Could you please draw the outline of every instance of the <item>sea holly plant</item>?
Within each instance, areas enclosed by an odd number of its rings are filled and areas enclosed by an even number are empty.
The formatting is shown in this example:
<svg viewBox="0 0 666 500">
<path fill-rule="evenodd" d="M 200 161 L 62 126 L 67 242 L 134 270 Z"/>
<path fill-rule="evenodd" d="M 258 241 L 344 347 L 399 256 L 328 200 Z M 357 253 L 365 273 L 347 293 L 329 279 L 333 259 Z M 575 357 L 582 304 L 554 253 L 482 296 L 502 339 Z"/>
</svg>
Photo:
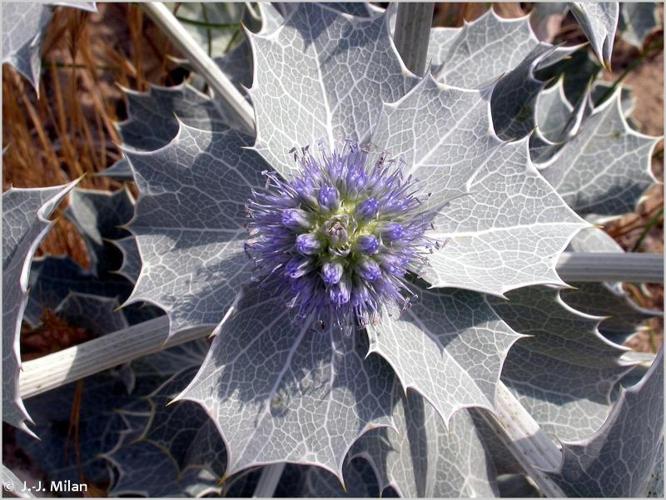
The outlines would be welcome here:
<svg viewBox="0 0 666 500">
<path fill-rule="evenodd" d="M 396 51 L 397 30 L 410 28 L 392 8 L 310 3 L 261 8 L 262 26 L 215 63 L 163 5 L 145 6 L 215 90 L 210 96 L 190 84 L 128 93 L 129 118 L 118 127 L 125 143 L 122 177 L 135 179 L 139 194 L 128 234 L 116 233 L 124 261 L 120 271 L 137 282 L 126 304 L 149 303 L 166 311 L 156 338 L 163 347 L 190 339 L 193 331 L 215 332 L 211 344 L 192 342 L 194 356 L 167 350 L 145 360 L 160 376 L 135 374 L 134 383 L 150 382 L 149 388 L 118 402 L 119 419 L 88 413 L 90 422 L 113 422 L 110 440 L 91 444 L 113 469 L 110 491 L 115 494 L 172 495 L 234 494 L 256 487 L 254 494 L 330 495 L 497 496 L 513 491 L 549 495 L 632 495 L 641 493 L 662 449 L 661 353 L 636 384 L 637 363 L 619 343 L 650 312 L 629 306 L 613 276 L 603 276 L 591 294 L 567 287 L 585 274 L 567 274 L 561 256 L 565 249 L 623 257 L 589 221 L 616 216 L 634 207 L 652 179 L 648 166 L 656 139 L 638 134 L 627 124 L 619 90 L 601 103 L 584 87 L 579 102 L 567 102 L 563 62 L 581 48 L 555 47 L 537 40 L 526 18 L 508 21 L 490 12 L 460 29 L 432 30 L 428 72 L 415 74 L 410 53 Z M 80 194 L 70 213 L 95 255 L 101 255 L 98 206 Z M 583 6 L 578 17 L 606 62 L 612 46 L 611 19 Z M 601 314 L 618 302 L 621 316 L 605 332 Z M 624 437 L 643 444 L 643 459 L 631 461 Z M 624 478 L 621 485 L 596 478 L 599 470 Z M 110 347 L 115 333 L 97 340 Z M 555 72 L 552 82 L 539 75 Z"/>
</svg>

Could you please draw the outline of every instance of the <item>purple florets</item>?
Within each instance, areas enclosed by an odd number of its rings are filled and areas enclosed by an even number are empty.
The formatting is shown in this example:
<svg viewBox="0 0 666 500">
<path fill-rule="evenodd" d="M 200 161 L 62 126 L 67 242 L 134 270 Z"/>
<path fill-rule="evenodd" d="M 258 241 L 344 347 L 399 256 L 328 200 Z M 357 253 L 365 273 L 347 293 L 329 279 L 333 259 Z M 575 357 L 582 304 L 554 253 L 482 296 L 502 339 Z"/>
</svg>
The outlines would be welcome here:
<svg viewBox="0 0 666 500">
<path fill-rule="evenodd" d="M 383 310 L 391 306 L 406 307 L 413 296 L 406 280 L 409 271 L 416 274 L 432 244 L 424 235 L 432 220 L 431 212 L 425 211 L 416 195 L 416 184 L 411 178 L 404 178 L 398 165 L 381 157 L 370 165 L 367 153 L 354 144 L 347 144 L 338 151 L 330 153 L 323 148 L 317 158 L 306 150 L 297 158 L 301 171 L 299 176 L 287 183 L 275 173 L 267 173 L 268 182 L 265 191 L 254 193 L 254 197 L 248 204 L 250 236 L 247 251 L 262 273 L 262 279 L 273 287 L 275 293 L 284 295 L 287 306 L 294 309 L 300 318 L 308 317 L 341 325 L 357 324 L 364 325 L 378 320 Z"/>
</svg>

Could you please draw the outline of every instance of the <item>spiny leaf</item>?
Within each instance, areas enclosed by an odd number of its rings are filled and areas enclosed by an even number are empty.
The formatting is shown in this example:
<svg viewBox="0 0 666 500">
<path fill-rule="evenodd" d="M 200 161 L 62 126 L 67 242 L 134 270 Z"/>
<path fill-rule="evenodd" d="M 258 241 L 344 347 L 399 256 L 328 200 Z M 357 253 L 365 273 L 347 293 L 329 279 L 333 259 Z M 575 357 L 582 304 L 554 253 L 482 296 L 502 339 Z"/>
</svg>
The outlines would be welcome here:
<svg viewBox="0 0 666 500">
<path fill-rule="evenodd" d="M 377 120 L 383 103 L 397 100 L 418 80 L 404 68 L 390 40 L 386 15 L 370 19 L 348 17 L 316 4 L 306 3 L 298 6 L 284 25 L 270 35 L 250 35 L 253 51 L 256 79 L 250 92 L 255 109 L 257 125 L 257 139 L 255 147 L 276 171 L 288 177 L 295 168 L 289 150 L 307 146 L 315 147 L 320 140 L 325 140 L 331 148 L 337 141 L 354 140 L 359 142 L 366 138 Z"/>
<path fill-rule="evenodd" d="M 633 497 L 643 493 L 662 445 L 663 435 L 663 347 L 645 377 L 636 385 L 621 391 L 620 397 L 601 429 L 593 436 L 587 440 L 563 443 L 564 460 L 561 473 L 550 475 L 567 494 L 572 496 L 623 497 Z"/>
<path fill-rule="evenodd" d="M 245 202 L 251 197 L 252 189 L 264 183 L 261 172 L 268 168 L 255 151 L 243 148 L 248 145 L 248 138 L 230 130 L 222 133 L 195 129 L 182 124 L 176 139 L 162 149 L 149 153 L 127 152 L 141 192 L 130 228 L 136 239 L 144 265 L 129 302 L 141 300 L 158 305 L 169 315 L 171 333 L 193 326 L 208 324 L 215 325 L 222 319 L 236 296 L 239 287 L 250 279 L 250 263 L 243 250 L 245 237 Z"/>
<path fill-rule="evenodd" d="M 458 33 L 452 42 L 447 41 L 448 51 L 438 50 L 442 60 L 433 59 L 433 74 L 436 79 L 449 85 L 467 88 L 479 88 L 492 82 L 500 76 L 518 66 L 539 43 L 531 30 L 527 17 L 516 19 L 505 19 L 498 16 L 493 9 L 490 9 L 478 19 L 465 25 Z"/>
<path fill-rule="evenodd" d="M 326 470 L 313 466 L 300 466 L 288 463 L 275 490 L 275 497 L 287 497 L 318 498 L 322 497 L 337 498 L 347 497 L 356 498 L 379 498 L 380 491 L 374 470 L 370 464 L 363 458 L 348 459 L 345 462 L 343 467 L 344 481 L 347 489 L 345 490 L 337 477 Z"/>
<path fill-rule="evenodd" d="M 596 55 L 603 64 L 608 67 L 610 64 L 614 40 L 619 18 L 619 2 L 574 2 L 569 5 L 572 12 L 588 38 Z"/>
<path fill-rule="evenodd" d="M 574 289 L 564 290 L 560 293 L 566 303 L 582 312 L 604 318 L 599 326 L 599 331 L 610 340 L 621 345 L 630 337 L 637 333 L 640 324 L 650 317 L 663 316 L 663 312 L 656 310 L 645 309 L 637 305 L 630 297 L 619 282 L 610 283 L 576 283 Z M 590 228 L 580 232 L 571 242 L 571 250 L 579 252 L 607 252 L 624 253 L 623 249 L 605 232 L 597 228 Z"/>
<path fill-rule="evenodd" d="M 511 289 L 535 283 L 561 283 L 554 268 L 556 258 L 574 234 L 586 224 L 569 209 L 560 197 L 539 175 L 530 163 L 527 152 L 527 140 L 510 143 L 501 142 L 491 131 L 489 113 L 488 92 L 462 90 L 443 86 L 428 77 L 396 104 L 386 105 L 371 141 L 380 149 L 401 157 L 407 167 L 404 174 L 415 176 L 431 194 L 427 202 L 429 206 L 440 207 L 431 236 L 445 245 L 429 256 L 429 265 L 421 274 L 433 287 L 455 286 L 499 295 Z"/>
<path fill-rule="evenodd" d="M 251 87 L 253 76 L 253 61 L 250 43 L 246 36 L 243 33 L 241 42 L 231 50 L 222 56 L 213 58 L 222 71 L 239 90 L 245 94 L 246 90 Z M 275 7 L 269 3 L 258 3 L 257 8 L 259 11 L 261 19 L 261 26 L 259 33 L 265 35 L 272 33 L 280 27 L 285 20 Z"/>
<path fill-rule="evenodd" d="M 628 43 L 642 49 L 646 37 L 656 29 L 659 25 L 659 20 L 656 2 L 625 2 L 621 4 L 620 13 L 620 35 Z"/>
<path fill-rule="evenodd" d="M 94 335 L 101 335 L 123 329 L 129 326 L 126 318 L 123 314 L 118 312 L 119 303 L 116 298 L 102 297 L 95 295 L 70 292 L 55 310 L 56 314 L 65 320 L 70 324 L 84 328 Z"/>
<path fill-rule="evenodd" d="M 120 181 L 132 181 L 134 180 L 131 168 L 127 159 L 124 156 L 109 167 L 102 171 L 97 174 L 97 175 L 111 178 Z"/>
<path fill-rule="evenodd" d="M 194 342 L 190 350 L 194 353 L 191 359 L 193 366 L 185 367 L 167 380 L 153 392 L 145 397 L 150 411 L 144 415 L 143 424 L 135 419 L 134 426 L 140 427 L 140 432 L 127 432 L 113 449 L 104 455 L 113 464 L 116 479 L 110 492 L 113 496 L 135 494 L 151 497 L 160 496 L 198 496 L 220 492 L 221 486 L 219 479 L 223 475 L 225 467 L 225 448 L 217 430 L 202 408 L 192 403 L 169 404 L 170 400 L 185 387 L 196 371 L 196 367 L 202 360 L 207 346 L 205 342 Z"/>
<path fill-rule="evenodd" d="M 113 242 L 121 252 L 123 256 L 122 264 L 117 273 L 123 276 L 132 283 L 136 283 L 141 271 L 142 262 L 137 245 L 136 240 L 132 235 L 128 237 L 119 239 Z"/>
<path fill-rule="evenodd" d="M 565 98 L 576 107 L 585 94 L 590 83 L 595 80 L 601 70 L 601 66 L 590 56 L 589 45 L 584 45 L 568 57 L 561 60 L 552 65 L 539 69 L 536 73 L 537 78 L 543 81 L 555 80 L 562 78 L 563 82 Z"/>
<path fill-rule="evenodd" d="M 347 332 L 331 327 L 322 329 L 320 323 L 309 321 L 293 321 L 280 298 L 272 296 L 270 288 L 248 288 L 238 305 L 236 313 L 223 323 L 198 374 L 179 398 L 196 401 L 205 407 L 221 432 L 227 446 L 228 474 L 253 466 L 284 461 L 322 467 L 337 475 L 341 482 L 344 457 L 356 439 L 369 429 L 390 424 L 392 376 L 389 368 L 376 356 L 366 357 L 367 349 L 362 331 Z"/>
<path fill-rule="evenodd" d="M 370 351 L 378 353 L 390 363 L 404 388 L 416 390 L 431 403 L 446 424 L 457 409 L 472 406 L 493 409 L 495 389 L 504 360 L 509 349 L 519 336 L 500 320 L 482 295 L 473 292 L 449 290 L 418 290 L 419 301 L 401 315 L 368 328 Z"/>
<path fill-rule="evenodd" d="M 467 409 L 460 410 L 452 417 L 451 424 L 447 427 L 441 417 L 430 404 L 415 392 L 410 391 L 405 395 L 402 388 L 396 383 L 395 394 L 397 401 L 393 417 L 396 429 L 382 429 L 371 431 L 360 439 L 350 452 L 350 456 L 365 457 L 379 474 L 381 490 L 392 486 L 402 497 L 422 497 L 431 498 L 452 497 L 498 496 L 495 481 L 495 472 L 471 414 Z"/>
<path fill-rule="evenodd" d="M 564 304 L 557 289 L 542 287 L 528 287 L 507 293 L 507 301 L 494 298 L 490 299 L 495 311 L 514 330 L 530 336 L 519 340 L 510 350 L 502 370 L 502 380 L 545 431 L 560 439 L 579 439 L 589 436 L 599 428 L 608 414 L 613 386 L 629 369 L 618 361 L 624 351 L 603 338 L 596 329 L 600 319 L 582 314 Z"/>
<path fill-rule="evenodd" d="M 456 39 L 462 29 L 463 28 L 439 27 L 433 27 L 430 32 L 430 37 L 428 47 L 427 61 L 430 61 L 431 67 L 431 71 L 436 71 L 443 63 L 446 59 L 450 49 L 451 45 Z"/>
<path fill-rule="evenodd" d="M 566 126 L 572 116 L 574 109 L 566 98 L 564 91 L 563 78 L 559 78 L 556 84 L 546 89 L 539 93 L 536 103 L 535 111 L 536 115 L 535 119 L 540 131 L 544 138 L 553 143 L 557 143 L 566 140 Z"/>
<path fill-rule="evenodd" d="M 244 36 L 243 40 L 235 48 L 228 52 L 224 56 L 213 59 L 222 71 L 239 90 L 244 93 L 246 89 L 252 85 L 253 69 L 252 55 L 249 41 Z"/>
<path fill-rule="evenodd" d="M 646 483 L 645 487 L 641 493 L 646 497 L 663 498 L 664 496 L 664 443 L 662 438 L 660 446 L 656 454 L 656 457 L 652 472 Z"/>
<path fill-rule="evenodd" d="M 540 167 L 544 176 L 572 208 L 579 214 L 596 214 L 604 216 L 615 216 L 633 210 L 641 195 L 654 180 L 650 168 L 651 155 L 658 139 L 641 134 L 631 129 L 627 124 L 622 112 L 621 103 L 621 93 L 618 91 L 584 120 L 577 135 L 565 144 L 554 158 Z"/>
<path fill-rule="evenodd" d="M 84 269 L 68 257 L 60 256 L 35 259 L 32 266 L 30 277 L 30 289 L 29 300 L 25 310 L 24 319 L 27 323 L 33 326 L 39 325 L 42 312 L 47 309 L 54 310 L 67 295 L 72 292 L 115 298 L 122 302 L 128 297 L 131 291 L 131 283 L 121 276 L 110 273 L 106 274 L 101 278 Z"/>
<path fill-rule="evenodd" d="M 3 340 L 3 420 L 30 433 L 25 421 L 31 421 L 19 395 L 18 380 L 21 363 L 19 345 L 21 323 L 28 300 L 28 281 L 32 258 L 39 244 L 53 223 L 47 219 L 59 203 L 77 183 L 73 182 L 67 185 L 48 188 L 26 189 L 10 189 L 2 195 L 3 211 L 3 316 L 2 320 Z"/>
<path fill-rule="evenodd" d="M 614 88 L 612 82 L 602 81 L 596 81 L 593 85 L 591 95 L 591 99 L 593 108 L 600 107 L 608 98 L 612 97 Z M 625 85 L 618 85 L 621 89 L 621 94 L 620 98 L 622 111 L 624 116 L 629 120 L 629 115 L 633 112 L 636 103 L 636 99 L 630 87 Z"/>
<path fill-rule="evenodd" d="M 96 11 L 95 2 L 59 1 L 51 4 L 24 2 L 4 2 L 2 20 L 2 63 L 9 63 L 30 82 L 33 87 L 37 89 L 41 66 L 41 44 L 45 30 L 53 15 L 53 5 L 61 5 L 80 9 L 92 12 Z"/>
<path fill-rule="evenodd" d="M 545 83 L 535 77 L 534 72 L 538 65 L 554 56 L 556 48 L 543 44 L 539 44 L 527 55 L 523 61 L 498 81 L 493 90 L 491 101 L 491 112 L 493 120 L 494 129 L 500 139 L 507 140 L 513 140 L 528 136 L 535 126 L 534 109 L 538 94 Z"/>
<path fill-rule="evenodd" d="M 101 277 L 110 271 L 118 270 L 117 258 L 114 258 L 115 250 L 109 241 L 131 236 L 129 232 L 121 227 L 129 222 L 134 213 L 134 202 L 132 196 L 125 187 L 114 192 L 84 189 L 76 189 L 71 192 L 70 203 L 65 211 L 65 215 L 75 226 L 84 240 L 93 273 Z"/>
<path fill-rule="evenodd" d="M 116 405 L 129 403 L 131 399 L 127 392 L 127 386 L 117 372 L 89 376 L 80 386 L 75 383 L 37 396 L 28 400 L 27 405 L 36 422 L 35 432 L 40 436 L 40 440 L 21 436 L 17 436 L 19 446 L 45 473 L 49 481 L 71 481 L 78 484 L 82 481 L 100 486 L 109 481 L 107 464 L 98 454 L 112 447 L 125 427 L 123 419 L 115 410 Z"/>
<path fill-rule="evenodd" d="M 207 131 L 224 130 L 228 128 L 226 116 L 221 113 L 219 108 L 211 98 L 197 91 L 188 84 L 184 83 L 178 86 L 172 87 L 151 86 L 148 92 L 141 92 L 125 90 L 128 103 L 128 119 L 118 124 L 124 148 L 139 151 L 153 151 L 165 146 L 176 137 L 179 130 L 179 121 L 187 124 L 192 127 Z"/>
<path fill-rule="evenodd" d="M 48 481 L 71 481 L 78 484 L 82 481 L 100 487 L 106 487 L 114 478 L 109 473 L 109 464 L 102 455 L 116 447 L 118 442 L 128 442 L 140 438 L 155 409 L 150 406 L 151 400 L 142 398 L 153 392 L 169 378 L 200 363 L 204 356 L 206 341 L 199 341 L 186 344 L 132 362 L 130 371 L 134 378 L 133 383 L 128 386 L 127 371 L 115 369 L 94 375 L 83 380 L 34 397 L 27 401 L 27 407 L 34 416 L 39 441 L 21 434 L 17 436 L 19 446 L 44 472 Z M 57 309 L 67 315 L 70 320 L 85 319 L 86 311 L 92 316 L 97 311 L 103 311 L 109 299 L 99 298 L 100 303 L 95 306 L 93 297 L 87 295 L 84 302 L 64 304 Z M 92 334 L 101 335 L 113 329 L 118 321 L 123 321 L 123 312 L 107 311 L 106 322 L 100 317 L 95 326 L 102 329 L 92 330 Z M 146 456 L 140 457 L 143 472 L 153 464 Z M 93 307 L 78 312 L 74 306 Z M 149 480 L 151 473 L 146 473 L 143 480 Z M 203 414 L 203 423 L 209 420 Z M 88 322 L 89 329 L 96 327 Z M 214 442 L 206 441 L 203 445 Z"/>
<path fill-rule="evenodd" d="M 53 13 L 52 8 L 44 4 L 16 2 L 6 2 L 3 7 L 2 25 L 3 41 L 2 63 L 9 63 L 31 83 L 33 87 L 37 87 L 41 66 L 40 50 L 43 32 L 50 21 Z"/>
</svg>

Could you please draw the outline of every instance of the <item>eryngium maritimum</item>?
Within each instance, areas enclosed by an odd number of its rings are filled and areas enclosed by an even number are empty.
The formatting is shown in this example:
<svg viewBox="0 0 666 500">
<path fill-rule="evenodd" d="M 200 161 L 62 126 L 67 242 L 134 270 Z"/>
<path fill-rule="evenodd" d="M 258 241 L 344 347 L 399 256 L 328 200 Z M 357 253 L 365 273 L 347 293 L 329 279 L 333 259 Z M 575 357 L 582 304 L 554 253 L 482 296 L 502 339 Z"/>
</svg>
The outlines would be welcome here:
<svg viewBox="0 0 666 500">
<path fill-rule="evenodd" d="M 382 311 L 394 306 L 405 308 L 413 296 L 406 279 L 408 272 L 417 273 L 432 244 L 424 235 L 432 220 L 431 212 L 424 210 L 416 192 L 416 183 L 410 178 L 404 178 L 400 163 L 382 158 L 370 162 L 368 153 L 350 142 L 331 153 L 322 147 L 316 156 L 305 150 L 296 159 L 301 170 L 298 176 L 286 182 L 274 173 L 266 173 L 268 180 L 265 190 L 256 193 L 248 205 L 250 238 L 246 249 L 260 270 L 264 281 L 285 297 L 286 306 L 294 309 L 299 317 L 315 319 L 339 325 L 364 324 L 378 321 Z"/>
</svg>

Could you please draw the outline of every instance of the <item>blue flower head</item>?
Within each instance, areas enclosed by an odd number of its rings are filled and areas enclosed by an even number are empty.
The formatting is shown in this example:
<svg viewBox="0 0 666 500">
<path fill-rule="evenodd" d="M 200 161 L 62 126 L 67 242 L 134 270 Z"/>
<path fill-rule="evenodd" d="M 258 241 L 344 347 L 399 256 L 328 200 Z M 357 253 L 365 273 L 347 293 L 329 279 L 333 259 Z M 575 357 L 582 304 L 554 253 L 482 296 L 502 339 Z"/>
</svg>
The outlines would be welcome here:
<svg viewBox="0 0 666 500">
<path fill-rule="evenodd" d="M 368 153 L 354 143 L 348 143 L 330 153 L 323 145 L 316 157 L 306 148 L 296 158 L 301 171 L 293 180 L 285 181 L 273 172 L 266 174 L 268 180 L 265 190 L 256 192 L 248 205 L 250 237 L 246 249 L 261 272 L 263 281 L 286 298 L 286 304 L 302 318 L 313 316 L 326 324 L 349 325 L 355 323 L 362 326 L 378 320 L 383 310 L 393 306 L 406 307 L 414 296 L 406 279 L 409 273 L 418 273 L 432 244 L 424 235 L 432 220 L 432 212 L 425 210 L 416 194 L 417 188 L 415 180 L 403 176 L 400 163 L 383 157 L 371 162 Z"/>
</svg>

